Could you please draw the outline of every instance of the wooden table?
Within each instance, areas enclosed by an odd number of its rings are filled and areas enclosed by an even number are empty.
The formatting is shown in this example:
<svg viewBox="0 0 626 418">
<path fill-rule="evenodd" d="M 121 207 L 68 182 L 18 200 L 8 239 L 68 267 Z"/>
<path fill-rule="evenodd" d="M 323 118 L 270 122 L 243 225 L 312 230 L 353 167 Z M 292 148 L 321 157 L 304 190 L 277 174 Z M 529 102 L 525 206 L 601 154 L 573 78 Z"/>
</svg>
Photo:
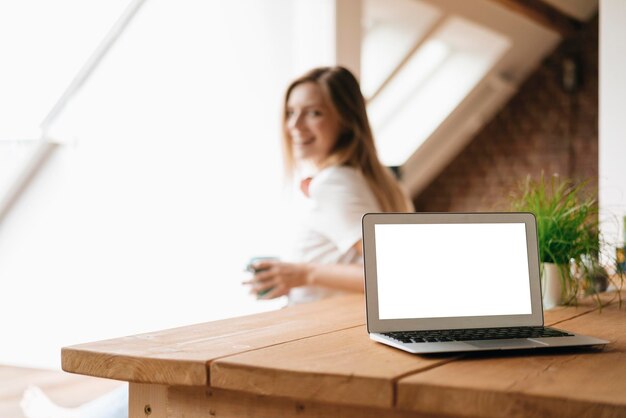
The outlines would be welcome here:
<svg viewBox="0 0 626 418">
<path fill-rule="evenodd" d="M 547 324 L 609 340 L 611 344 L 603 349 L 518 352 L 495 352 L 466 355 L 413 355 L 370 341 L 364 325 L 364 302 L 361 295 L 352 295 L 267 313 L 69 347 L 62 349 L 62 362 L 64 371 L 126 381 L 130 382 L 130 418 L 269 417 L 426 417 L 443 416 L 468 417 L 626 417 L 626 307 L 620 309 L 616 301 L 600 310 L 589 300 L 576 307 L 560 307 L 545 314 Z"/>
</svg>

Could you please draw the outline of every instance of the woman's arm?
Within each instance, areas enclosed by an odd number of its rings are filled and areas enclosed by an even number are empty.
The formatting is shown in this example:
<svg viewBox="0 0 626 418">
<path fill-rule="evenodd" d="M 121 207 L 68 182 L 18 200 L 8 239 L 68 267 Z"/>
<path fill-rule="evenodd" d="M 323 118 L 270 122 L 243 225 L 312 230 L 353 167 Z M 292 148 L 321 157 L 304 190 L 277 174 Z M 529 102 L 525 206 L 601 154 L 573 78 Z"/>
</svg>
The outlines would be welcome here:
<svg viewBox="0 0 626 418">
<path fill-rule="evenodd" d="M 359 264 L 288 263 L 269 260 L 255 264 L 255 269 L 264 270 L 254 275 L 251 280 L 243 283 L 253 286 L 251 292 L 258 293 L 268 292 L 259 298 L 270 299 L 288 294 L 291 288 L 309 285 L 356 292 L 364 292 L 364 279 L 363 266 Z M 358 241 L 354 246 L 358 253 L 362 256 L 362 242 Z"/>
<path fill-rule="evenodd" d="M 331 264 L 327 265 L 319 264 L 311 265 L 309 276 L 307 284 L 317 286 L 357 292 L 364 292 L 364 279 L 363 266 L 360 264 Z"/>
</svg>

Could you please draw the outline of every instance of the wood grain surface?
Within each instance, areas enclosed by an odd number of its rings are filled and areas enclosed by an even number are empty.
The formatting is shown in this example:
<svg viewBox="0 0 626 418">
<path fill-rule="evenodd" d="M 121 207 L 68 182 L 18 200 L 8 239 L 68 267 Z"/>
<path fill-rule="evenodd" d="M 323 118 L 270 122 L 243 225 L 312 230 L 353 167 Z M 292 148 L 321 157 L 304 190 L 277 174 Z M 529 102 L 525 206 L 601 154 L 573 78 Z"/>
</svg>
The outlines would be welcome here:
<svg viewBox="0 0 626 418">
<path fill-rule="evenodd" d="M 265 396 L 227 390 L 193 387 L 171 387 L 168 394 L 168 410 L 171 414 L 168 418 L 242 418 L 246 417 L 263 418 L 379 418 L 442 418 L 441 415 L 424 414 L 413 411 L 396 411 L 387 409 L 316 402 L 312 400 L 300 400 L 270 396 Z"/>
<path fill-rule="evenodd" d="M 615 292 L 609 293 L 602 293 L 598 295 L 590 296 L 580 299 L 575 305 L 569 306 L 557 306 L 549 310 L 544 311 L 544 324 L 547 326 L 557 326 L 560 322 L 571 319 L 577 316 L 583 315 L 593 311 L 603 312 L 604 306 L 608 306 L 619 303 L 619 294 Z M 622 298 L 626 297 L 626 292 L 623 292 Z"/>
<path fill-rule="evenodd" d="M 360 326 L 229 357 L 215 361 L 211 366 L 211 387 L 236 390 L 264 395 L 280 396 L 327 402 L 384 407 L 392 407 L 394 400 L 394 381 L 401 376 L 434 367 L 453 360 L 457 356 L 451 355 L 430 358 L 417 356 L 371 341 L 365 327 Z"/>
<path fill-rule="evenodd" d="M 129 384 L 129 405 L 128 418 L 145 418 L 149 416 L 151 418 L 166 418 L 172 415 L 168 412 L 168 397 L 169 387 L 164 385 L 134 383 Z"/>
<path fill-rule="evenodd" d="M 301 305 L 276 311 L 138 335 L 67 347 L 62 349 L 62 369 L 68 372 L 140 383 L 149 383 L 175 385 L 208 385 L 208 364 L 218 358 L 356 326 L 365 324 L 364 299 L 362 295 L 350 295 L 325 300 L 318 303 Z"/>
<path fill-rule="evenodd" d="M 594 336 L 611 341 L 605 348 L 547 350 L 535 352 L 485 353 L 467 356 L 453 363 L 404 378 L 398 382 L 398 408 L 425 412 L 434 411 L 458 416 L 513 417 L 539 416 L 544 417 L 626 417 L 626 309 L 613 304 L 600 312 L 596 310 L 579 316 L 574 308 L 567 308 L 574 314 L 572 319 L 561 321 L 557 326 L 577 333 Z"/>
<path fill-rule="evenodd" d="M 416 356 L 370 341 L 364 326 L 326 334 L 224 358 L 212 363 L 210 385 L 213 387 L 266 395 L 279 396 L 328 402 L 390 407 L 394 404 L 396 383 L 400 378 L 438 367 L 461 357 L 461 355 Z M 561 324 L 569 319 L 590 314 L 597 315 L 598 307 L 595 301 L 587 299 L 580 302 L 578 306 L 560 307 L 546 312 L 545 324 Z M 455 364 L 449 364 L 447 368 L 453 368 Z M 522 358 L 529 353 L 521 353 Z"/>
<path fill-rule="evenodd" d="M 561 307 L 545 313 L 545 324 L 612 341 L 605 349 L 571 349 L 420 356 L 409 354 L 369 340 L 364 324 L 364 301 L 362 296 L 353 295 L 262 314 L 71 347 L 63 350 L 63 369 L 74 372 L 150 384 L 146 392 L 160 384 L 167 386 L 165 403 L 168 416 L 184 417 L 212 417 L 217 405 L 223 412 L 219 416 L 339 416 L 374 416 L 384 410 L 385 416 L 402 417 L 424 416 L 487 417 L 626 417 L 626 310 L 614 302 L 600 310 L 593 302 L 583 301 L 576 307 Z M 136 414 L 140 415 L 145 396 L 134 396 Z"/>
</svg>

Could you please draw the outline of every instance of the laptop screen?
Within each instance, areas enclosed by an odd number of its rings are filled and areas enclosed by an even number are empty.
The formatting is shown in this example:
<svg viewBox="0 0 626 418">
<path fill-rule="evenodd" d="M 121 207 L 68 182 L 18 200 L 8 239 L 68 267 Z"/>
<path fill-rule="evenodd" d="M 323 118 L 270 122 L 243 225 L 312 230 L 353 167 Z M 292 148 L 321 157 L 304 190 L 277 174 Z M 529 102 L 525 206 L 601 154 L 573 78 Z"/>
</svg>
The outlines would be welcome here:
<svg viewBox="0 0 626 418">
<path fill-rule="evenodd" d="M 473 317 L 509 315 L 528 315 L 532 313 L 526 225 L 521 223 L 459 223 L 441 224 L 421 223 L 407 224 L 375 224 L 375 247 L 378 299 L 378 319 Z"/>
</svg>

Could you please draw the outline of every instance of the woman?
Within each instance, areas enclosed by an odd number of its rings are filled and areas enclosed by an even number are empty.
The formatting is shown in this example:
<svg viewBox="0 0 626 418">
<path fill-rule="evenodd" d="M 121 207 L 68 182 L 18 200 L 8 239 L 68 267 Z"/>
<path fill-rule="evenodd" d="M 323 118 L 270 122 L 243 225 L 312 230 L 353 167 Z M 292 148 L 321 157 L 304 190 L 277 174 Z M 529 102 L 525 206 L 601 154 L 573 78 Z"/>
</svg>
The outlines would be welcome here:
<svg viewBox="0 0 626 418">
<path fill-rule="evenodd" d="M 363 291 L 361 218 L 364 213 L 385 211 L 400 212 L 413 211 L 412 205 L 391 174 L 378 160 L 364 100 L 356 78 L 344 67 L 326 67 L 314 69 L 297 79 L 288 87 L 285 98 L 283 128 L 283 146 L 287 172 L 290 177 L 300 176 L 302 194 L 300 228 L 291 258 L 297 262 L 262 261 L 253 266 L 258 273 L 246 284 L 252 285 L 252 291 L 267 299 L 288 295 L 290 304 L 312 301 L 347 291 Z"/>
<path fill-rule="evenodd" d="M 262 261 L 253 266 L 257 272 L 248 283 L 254 291 L 268 299 L 288 295 L 290 304 L 312 301 L 347 291 L 362 292 L 364 279 L 362 265 L 361 218 L 364 213 L 386 211 L 412 211 L 412 205 L 390 173 L 378 160 L 363 98 L 357 80 L 349 71 L 341 67 L 316 68 L 294 81 L 286 91 L 284 118 L 284 150 L 287 173 L 291 178 L 295 175 L 302 177 L 300 186 L 302 193 L 300 227 L 291 259 L 298 262 Z M 29 388 L 23 395 L 22 409 L 26 418 L 119 418 L 127 416 L 128 390 L 125 385 L 116 390 L 78 408 L 63 408 L 54 404 L 36 387 Z"/>
</svg>

